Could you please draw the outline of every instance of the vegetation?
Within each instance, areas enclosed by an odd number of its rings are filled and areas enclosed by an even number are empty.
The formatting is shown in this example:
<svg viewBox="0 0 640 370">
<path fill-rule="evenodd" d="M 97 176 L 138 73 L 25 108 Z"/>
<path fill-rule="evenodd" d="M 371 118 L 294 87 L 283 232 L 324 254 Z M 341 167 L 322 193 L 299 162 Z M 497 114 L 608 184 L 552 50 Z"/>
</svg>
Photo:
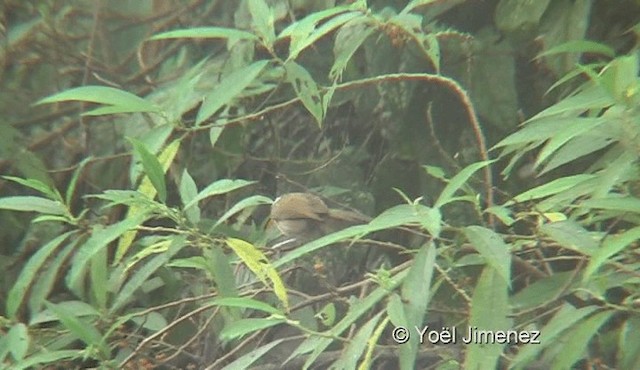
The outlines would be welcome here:
<svg viewBox="0 0 640 370">
<path fill-rule="evenodd" d="M 640 3 L 632 0 L 481 1 L 449 0 L 296 0 L 190 1 L 186 2 L 52 0 L 3 2 L 0 107 L 4 120 L 0 127 L 0 263 L 5 272 L 0 280 L 0 362 L 5 368 L 166 368 L 170 369 L 319 368 L 345 369 L 640 368 L 640 52 Z M 321 195 L 332 208 L 351 207 L 372 216 L 372 220 L 294 247 L 271 248 L 282 239 L 268 220 L 269 206 L 278 194 L 304 191 Z M 468 329 L 516 334 L 495 343 L 463 343 Z"/>
</svg>

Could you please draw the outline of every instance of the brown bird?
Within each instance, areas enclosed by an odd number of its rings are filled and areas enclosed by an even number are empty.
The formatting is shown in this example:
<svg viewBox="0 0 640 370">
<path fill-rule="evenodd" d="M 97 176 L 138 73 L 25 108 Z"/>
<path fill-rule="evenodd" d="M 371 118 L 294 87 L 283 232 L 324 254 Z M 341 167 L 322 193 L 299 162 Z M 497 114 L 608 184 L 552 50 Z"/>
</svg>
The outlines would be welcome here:
<svg viewBox="0 0 640 370">
<path fill-rule="evenodd" d="M 325 235 L 353 225 L 365 223 L 371 219 L 355 212 L 328 208 L 322 199 L 315 195 L 308 193 L 288 193 L 277 198 L 272 205 L 270 217 L 279 229 L 285 236 L 293 238 L 302 243 L 305 243 Z"/>
</svg>

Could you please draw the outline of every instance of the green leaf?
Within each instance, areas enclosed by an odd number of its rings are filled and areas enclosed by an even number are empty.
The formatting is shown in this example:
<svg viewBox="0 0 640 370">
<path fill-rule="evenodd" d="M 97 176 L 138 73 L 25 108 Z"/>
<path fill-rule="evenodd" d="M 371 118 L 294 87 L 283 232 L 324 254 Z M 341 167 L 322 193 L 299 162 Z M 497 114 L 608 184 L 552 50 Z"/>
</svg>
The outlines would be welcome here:
<svg viewBox="0 0 640 370">
<path fill-rule="evenodd" d="M 75 255 L 69 272 L 66 277 L 68 286 L 79 296 L 83 296 L 82 292 L 78 289 L 80 280 L 91 259 L 101 248 L 105 248 L 107 245 L 121 236 L 126 232 L 142 224 L 148 217 L 145 213 L 140 213 L 129 217 L 119 222 L 106 227 L 96 226 L 93 230 L 90 237 L 83 245 L 79 247 Z"/>
<path fill-rule="evenodd" d="M 96 309 L 87 303 L 80 301 L 64 301 L 57 304 L 57 307 L 67 312 L 72 312 L 77 317 L 92 317 L 97 318 L 101 315 Z M 29 325 L 32 326 L 59 321 L 59 319 L 52 310 L 47 309 L 34 315 L 29 322 Z"/>
<path fill-rule="evenodd" d="M 273 11 L 264 0 L 248 0 L 248 6 L 252 19 L 252 24 L 253 28 L 260 37 L 265 46 L 270 50 L 273 48 L 273 44 L 275 40 L 274 17 Z"/>
<path fill-rule="evenodd" d="M 199 193 L 188 203 L 184 207 L 184 211 L 196 204 L 201 200 L 213 196 L 227 193 L 252 184 L 256 181 L 236 180 L 223 179 L 215 182 L 211 184 L 204 189 Z"/>
<path fill-rule="evenodd" d="M 250 318 L 248 319 L 243 319 L 232 323 L 225 327 L 220 334 L 220 338 L 226 341 L 241 337 L 246 334 L 287 322 L 282 318 L 268 318 L 262 319 Z"/>
<path fill-rule="evenodd" d="M 518 353 L 510 364 L 511 368 L 521 368 L 525 365 L 530 363 L 539 356 L 542 351 L 552 346 L 557 346 L 560 340 L 562 339 L 561 334 L 597 310 L 596 306 L 589 306 L 577 309 L 567 304 L 562 306 L 558 312 L 554 316 L 543 328 L 540 335 L 541 340 L 540 344 L 524 346 Z"/>
<path fill-rule="evenodd" d="M 129 92 L 111 87 L 101 86 L 84 86 L 82 87 L 74 88 L 52 95 L 37 102 L 36 105 L 50 103 L 70 101 L 79 101 L 104 104 L 112 106 L 110 111 L 105 110 L 103 114 L 139 112 L 149 112 L 160 113 L 161 109 L 154 104 Z M 92 114 L 90 112 L 85 114 Z"/>
<path fill-rule="evenodd" d="M 541 176 L 552 170 L 577 159 L 594 153 L 612 144 L 612 139 L 609 137 L 602 134 L 602 130 L 606 130 L 604 127 L 600 127 L 571 139 L 557 150 L 541 170 L 536 175 Z"/>
<path fill-rule="evenodd" d="M 93 157 L 87 157 L 80 162 L 75 169 L 66 191 L 65 198 L 66 203 L 70 208 L 71 204 L 72 198 L 76 188 L 77 182 L 84 168 L 87 164 L 93 160 Z"/>
<path fill-rule="evenodd" d="M 557 130 L 539 153 L 535 165 L 538 166 L 563 145 L 572 139 L 588 132 L 594 129 L 606 121 L 605 120 L 597 118 L 593 119 L 577 118 L 572 121 L 565 122 L 561 129 Z"/>
<path fill-rule="evenodd" d="M 597 109 L 604 109 L 616 103 L 610 95 L 606 93 L 602 87 L 596 86 L 591 86 L 570 97 L 561 100 L 561 101 L 537 114 L 533 117 L 526 121 L 526 123 L 553 116 L 564 114 L 577 116 L 586 111 Z"/>
<path fill-rule="evenodd" d="M 363 43 L 373 32 L 376 28 L 366 23 L 371 20 L 364 16 L 353 19 L 344 25 L 337 33 L 333 49 L 334 55 L 334 62 L 329 73 L 329 77 L 334 80 L 341 79 L 342 74 L 354 54 Z"/>
<path fill-rule="evenodd" d="M 400 14 L 405 14 L 410 12 L 416 8 L 421 6 L 428 5 L 432 3 L 439 1 L 437 0 L 413 0 L 407 4 Z"/>
<path fill-rule="evenodd" d="M 360 317 L 368 312 L 385 297 L 399 285 L 403 282 L 407 275 L 408 270 L 404 270 L 393 276 L 390 286 L 379 287 L 363 298 L 354 302 L 345 316 L 333 327 L 326 332 L 327 337 L 311 337 L 302 342 L 292 353 L 283 365 L 293 358 L 305 353 L 312 352 L 307 358 L 303 368 L 309 368 L 312 363 L 331 345 L 335 337 L 339 336 L 346 330 L 351 327 Z"/>
<path fill-rule="evenodd" d="M 320 127 L 324 116 L 322 100 L 318 87 L 313 79 L 307 70 L 293 61 L 289 61 L 284 65 L 287 73 L 287 79 L 291 84 L 305 107 L 314 117 Z"/>
<path fill-rule="evenodd" d="M 568 272 L 557 272 L 552 275 L 541 279 L 529 285 L 511 297 L 511 303 L 514 308 L 523 311 L 539 307 L 543 305 L 548 304 L 557 299 L 565 292 L 570 290 L 576 285 L 575 281 L 575 273 L 572 271 Z"/>
<path fill-rule="evenodd" d="M 79 319 L 73 314 L 57 304 L 46 302 L 47 308 L 55 314 L 63 325 L 76 337 L 89 346 L 93 346 L 100 350 L 100 351 L 105 358 L 109 358 L 110 349 L 102 341 L 102 335 L 94 326 L 87 322 Z"/>
<path fill-rule="evenodd" d="M 582 183 L 595 177 L 595 175 L 589 174 L 579 174 L 560 178 L 544 184 L 524 192 L 518 195 L 511 201 L 506 202 L 505 206 L 511 205 L 515 202 L 526 202 L 554 195 L 569 189 L 573 188 Z"/>
<path fill-rule="evenodd" d="M 200 125 L 222 107 L 230 102 L 234 99 L 247 87 L 252 83 L 269 62 L 268 60 L 261 60 L 253 63 L 243 68 L 236 70 L 228 75 L 205 97 L 196 119 L 196 126 Z"/>
<path fill-rule="evenodd" d="M 445 171 L 440 167 L 428 165 L 423 165 L 425 166 L 422 166 L 426 173 L 431 176 L 446 183 L 447 182 L 449 181 L 446 177 Z"/>
<path fill-rule="evenodd" d="M 215 145 L 224 129 L 224 126 L 212 126 L 209 131 L 209 136 L 210 142 L 212 147 L 215 147 Z"/>
<path fill-rule="evenodd" d="M 622 369 L 627 369 L 640 368 L 640 318 L 636 315 L 627 319 L 622 326 L 618 343 L 617 358 L 619 359 L 618 366 Z"/>
<path fill-rule="evenodd" d="M 322 11 L 311 13 L 304 18 L 290 24 L 278 35 L 278 39 L 282 39 L 287 37 L 291 37 L 293 43 L 296 39 L 305 38 L 315 29 L 316 25 L 328 18 L 352 10 L 351 6 L 337 6 Z"/>
<path fill-rule="evenodd" d="M 56 250 L 74 232 L 68 232 L 58 236 L 43 246 L 39 248 L 22 268 L 16 281 L 8 293 L 6 307 L 6 314 L 8 318 L 15 319 L 18 310 L 22 303 L 27 297 L 26 293 L 32 284 L 41 268 L 46 262 L 56 251 Z"/>
<path fill-rule="evenodd" d="M 598 82 L 615 98 L 617 102 L 625 105 L 631 108 L 637 106 L 637 100 L 630 99 L 640 91 L 640 79 L 638 78 L 640 71 L 640 58 L 637 52 L 632 52 L 630 54 L 616 58 L 605 68 Z"/>
<path fill-rule="evenodd" d="M 73 349 L 75 350 L 65 350 L 46 352 L 41 352 L 35 355 L 29 357 L 23 361 L 16 364 L 12 365 L 12 370 L 20 370 L 25 369 L 40 368 L 35 365 L 46 364 L 58 364 L 62 362 L 62 360 L 69 360 L 79 358 L 81 358 L 83 355 L 82 351 Z"/>
<path fill-rule="evenodd" d="M 242 297 L 227 297 L 225 298 L 217 298 L 212 301 L 211 300 L 211 304 L 219 306 L 232 307 L 236 307 L 240 308 L 251 309 L 261 311 L 274 315 L 283 315 L 284 313 L 280 310 L 261 301 L 250 298 Z"/>
<path fill-rule="evenodd" d="M 504 225 L 509 226 L 513 225 L 516 221 L 512 216 L 511 210 L 505 207 L 499 206 L 494 206 L 486 209 L 485 208 L 485 212 L 490 213 L 496 216 Z"/>
<path fill-rule="evenodd" d="M 376 326 L 380 320 L 380 318 L 384 312 L 380 311 L 362 326 L 351 340 L 347 342 L 347 346 L 342 350 L 342 354 L 338 360 L 331 365 L 331 369 L 336 370 L 348 370 L 357 368 L 358 360 L 362 355 L 367 347 L 367 342 L 371 337 Z"/>
<path fill-rule="evenodd" d="M 633 197 L 609 197 L 607 198 L 589 199 L 580 203 L 580 207 L 595 209 L 601 209 L 623 213 L 631 213 L 640 214 L 640 199 Z"/>
<path fill-rule="evenodd" d="M 273 203 L 271 199 L 264 196 L 256 195 L 244 199 L 237 203 L 217 220 L 214 226 L 215 227 L 223 223 L 232 216 L 241 211 L 245 209 L 250 207 L 254 207 L 260 205 L 269 204 Z"/>
<path fill-rule="evenodd" d="M 404 305 L 401 298 L 399 294 L 394 293 L 389 297 L 388 302 L 386 309 L 388 317 L 389 317 L 392 324 L 397 327 L 399 326 L 408 327 L 408 320 L 405 313 Z"/>
<path fill-rule="evenodd" d="M 188 268 L 192 268 L 207 271 L 207 263 L 204 257 L 200 256 L 193 256 L 191 257 L 175 259 L 167 263 L 167 267 Z"/>
<path fill-rule="evenodd" d="M 22 323 L 17 323 L 12 326 L 8 333 L 6 335 L 6 341 L 9 349 L 13 357 L 16 361 L 20 361 L 24 359 L 29 347 L 29 336 L 27 326 Z"/>
<path fill-rule="evenodd" d="M 243 240 L 232 238 L 227 238 L 227 244 L 234 252 L 257 277 L 266 285 L 270 286 L 287 311 L 289 307 L 289 302 L 286 288 L 277 271 L 264 254 L 253 245 Z"/>
<path fill-rule="evenodd" d="M 435 203 L 434 208 L 440 208 L 444 205 L 452 201 L 454 195 L 467 181 L 476 171 L 494 162 L 496 160 L 487 161 L 479 162 L 472 164 L 468 166 L 463 169 L 450 180 L 443 190 L 438 198 Z"/>
<path fill-rule="evenodd" d="M 607 237 L 603 242 L 601 247 L 595 251 L 592 255 L 588 265 L 583 274 L 583 282 L 587 282 L 591 277 L 609 258 L 625 249 L 634 243 L 637 243 L 640 238 L 640 226 L 639 226 L 626 231 L 621 234 Z"/>
<path fill-rule="evenodd" d="M 288 61 L 295 60 L 301 52 L 321 38 L 355 18 L 361 16 L 362 12 L 350 12 L 338 15 L 322 24 L 322 25 L 315 30 L 315 24 L 311 24 L 303 23 L 292 29 L 290 47 Z"/>
<path fill-rule="evenodd" d="M 164 266 L 172 257 L 180 251 L 185 244 L 186 237 L 179 236 L 181 237 L 172 237 L 170 241 L 170 245 L 166 252 L 158 254 L 137 268 L 135 272 L 117 294 L 110 308 L 111 314 L 116 313 L 149 278 L 154 273 L 160 268 Z"/>
<path fill-rule="evenodd" d="M 578 323 L 570 330 L 565 333 L 559 343 L 562 343 L 562 347 L 553 362 L 553 369 L 571 369 L 576 362 L 585 357 L 585 352 L 589 343 L 597 334 L 600 327 L 606 323 L 616 311 L 611 310 L 597 313 L 586 319 Z"/>
<path fill-rule="evenodd" d="M 508 281 L 504 281 L 504 277 L 496 268 L 485 267 L 473 293 L 469 323 L 469 327 L 480 330 L 488 330 L 494 332 L 500 330 L 505 331 L 510 329 L 514 323 L 509 317 L 511 313 L 508 300 Z M 470 343 L 466 351 L 464 369 L 494 369 L 499 367 L 498 362 L 506 344 L 478 343 Z"/>
<path fill-rule="evenodd" d="M 510 286 L 511 280 L 511 257 L 509 247 L 498 234 L 491 230 L 480 226 L 469 226 L 464 228 L 464 232 L 468 240 L 484 258 L 488 265 L 495 269 L 502 278 L 507 286 Z"/>
<path fill-rule="evenodd" d="M 576 222 L 571 220 L 565 220 L 563 221 L 554 222 L 544 224 L 540 227 L 540 231 L 565 248 L 573 250 L 583 254 L 591 255 L 597 248 L 597 239 L 589 233 L 586 229 Z"/>
<path fill-rule="evenodd" d="M 225 366 L 222 370 L 227 370 L 248 369 L 252 363 L 253 363 L 269 351 L 274 347 L 287 340 L 286 337 L 282 339 L 278 339 L 270 342 L 251 351 L 236 359 L 232 362 Z"/>
<path fill-rule="evenodd" d="M 218 289 L 218 296 L 223 298 L 230 297 L 238 297 L 238 290 L 236 284 L 236 274 L 233 270 L 230 260 L 230 256 L 224 253 L 221 247 L 217 246 L 213 246 L 213 247 L 204 251 L 204 255 L 206 258 L 207 268 Z M 237 310 L 229 310 L 230 313 L 236 319 L 240 319 L 240 312 Z"/>
<path fill-rule="evenodd" d="M 605 44 L 588 40 L 571 40 L 548 49 L 538 55 L 536 59 L 546 56 L 564 53 L 586 53 L 606 56 L 610 58 L 614 58 L 616 54 L 614 49 Z"/>
<path fill-rule="evenodd" d="M 16 211 L 35 212 L 51 215 L 66 216 L 68 215 L 68 211 L 64 205 L 59 201 L 55 201 L 45 198 L 33 196 L 14 196 L 10 197 L 0 198 L 0 209 L 12 210 Z"/>
<path fill-rule="evenodd" d="M 182 204 L 185 205 L 192 201 L 197 195 L 197 186 L 195 182 L 188 172 L 186 168 L 183 171 L 180 182 L 179 189 L 178 189 Z M 192 224 L 197 225 L 200 221 L 200 209 L 197 207 L 191 207 L 185 210 L 186 217 Z"/>
<path fill-rule="evenodd" d="M 159 198 L 162 203 L 166 202 L 167 193 L 163 167 L 157 157 L 149 151 L 145 144 L 138 140 L 133 138 L 128 138 L 128 141 L 133 145 L 134 149 L 140 158 L 146 174 L 157 192 Z"/>
<path fill-rule="evenodd" d="M 235 41 L 244 39 L 249 40 L 257 40 L 258 38 L 252 33 L 240 30 L 230 28 L 214 27 L 200 27 L 196 28 L 176 30 L 161 33 L 153 36 L 148 40 L 156 40 L 180 38 L 220 38 L 229 40 L 232 45 Z"/>
<path fill-rule="evenodd" d="M 48 258 L 44 267 L 44 272 L 39 268 L 33 270 L 38 276 L 30 290 L 28 305 L 32 317 L 41 311 L 45 301 L 53 289 L 57 280 L 56 278 L 61 275 L 61 268 L 75 248 L 83 240 L 80 238 L 75 238 L 52 258 Z M 53 253 L 44 252 L 53 257 Z"/>
<path fill-rule="evenodd" d="M 107 290 L 108 286 L 107 282 L 108 258 L 108 254 L 106 248 L 104 248 L 97 251 L 97 252 L 90 260 L 90 287 L 97 306 L 102 310 L 106 309 L 108 292 Z"/>
<path fill-rule="evenodd" d="M 150 312 L 147 314 L 141 315 L 137 315 L 131 318 L 131 321 L 135 323 L 138 327 L 150 330 L 154 332 L 157 332 L 167 327 L 168 324 L 166 319 L 158 312 Z"/>
<path fill-rule="evenodd" d="M 57 190 L 51 187 L 47 184 L 39 180 L 35 179 L 24 179 L 16 177 L 10 176 L 1 176 L 6 179 L 20 184 L 40 192 L 45 195 L 52 200 L 58 201 L 62 201 L 62 198 Z"/>
<path fill-rule="evenodd" d="M 431 242 L 421 247 L 414 259 L 413 263 L 403 284 L 401 290 L 402 299 L 404 303 L 404 310 L 407 321 L 407 328 L 422 327 L 424 318 L 431 296 L 431 282 L 435 264 L 436 248 L 435 243 Z M 418 340 L 411 340 L 404 345 L 400 346 L 400 369 L 411 369 L 415 368 L 415 361 L 420 343 Z"/>
</svg>

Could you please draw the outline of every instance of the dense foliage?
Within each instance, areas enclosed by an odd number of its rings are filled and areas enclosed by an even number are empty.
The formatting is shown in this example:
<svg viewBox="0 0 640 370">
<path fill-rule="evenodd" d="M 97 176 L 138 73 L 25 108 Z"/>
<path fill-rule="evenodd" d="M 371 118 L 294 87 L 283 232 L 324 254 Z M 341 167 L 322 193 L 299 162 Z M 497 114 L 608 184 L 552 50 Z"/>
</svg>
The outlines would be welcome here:
<svg viewBox="0 0 640 370">
<path fill-rule="evenodd" d="M 10 368 L 191 368 L 474 369 L 509 368 L 640 368 L 640 5 L 637 1 L 575 0 L 412 0 L 334 1 L 293 0 L 191 1 L 3 1 L 0 107 L 4 120 L 0 126 L 0 263 L 5 272 L 0 280 L 0 365 Z M 284 241 L 267 216 L 274 197 L 287 192 L 313 192 L 334 208 L 358 209 L 373 219 L 298 246 Z M 463 343 L 468 329 L 516 334 L 507 341 Z"/>
</svg>

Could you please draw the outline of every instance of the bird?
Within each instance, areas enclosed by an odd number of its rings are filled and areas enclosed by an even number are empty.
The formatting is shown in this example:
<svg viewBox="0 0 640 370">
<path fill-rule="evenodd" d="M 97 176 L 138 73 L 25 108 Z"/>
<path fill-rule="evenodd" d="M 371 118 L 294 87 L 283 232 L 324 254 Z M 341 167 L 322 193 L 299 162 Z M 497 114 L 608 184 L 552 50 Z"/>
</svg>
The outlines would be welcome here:
<svg viewBox="0 0 640 370">
<path fill-rule="evenodd" d="M 283 194 L 275 200 L 271 207 L 270 218 L 275 224 L 282 234 L 301 243 L 305 243 L 310 241 L 353 225 L 362 224 L 371 220 L 368 217 L 358 213 L 350 211 L 338 209 L 330 209 L 320 197 L 310 193 L 298 192 Z"/>
</svg>

